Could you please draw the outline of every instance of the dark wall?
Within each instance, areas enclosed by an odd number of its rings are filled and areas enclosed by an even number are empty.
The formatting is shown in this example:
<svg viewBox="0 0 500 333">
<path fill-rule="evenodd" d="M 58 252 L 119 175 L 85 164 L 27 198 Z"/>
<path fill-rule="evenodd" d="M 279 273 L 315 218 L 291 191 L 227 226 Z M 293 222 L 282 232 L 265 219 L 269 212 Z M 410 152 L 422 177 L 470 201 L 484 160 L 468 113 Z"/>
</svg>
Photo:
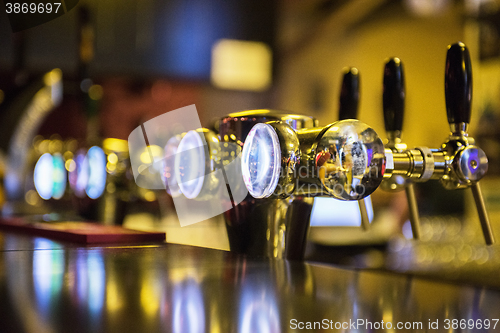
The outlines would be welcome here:
<svg viewBox="0 0 500 333">
<path fill-rule="evenodd" d="M 25 31 L 26 45 L 26 65 L 30 70 L 40 72 L 59 66 L 65 73 L 71 75 L 76 73 L 78 51 L 77 34 L 77 15 L 78 7 L 85 5 L 90 7 L 95 28 L 95 57 L 90 66 L 90 74 L 100 76 L 120 74 L 148 76 L 164 76 L 185 79 L 208 80 L 210 71 L 210 58 L 212 44 L 219 38 L 230 38 L 263 41 L 273 47 L 275 38 L 275 1 L 259 0 L 240 0 L 236 1 L 218 0 L 124 0 L 117 1 L 103 0 L 81 0 L 75 9 L 52 21 Z M 2 12 L 0 16 L 0 73 L 13 67 L 12 35 L 6 15 Z"/>
</svg>

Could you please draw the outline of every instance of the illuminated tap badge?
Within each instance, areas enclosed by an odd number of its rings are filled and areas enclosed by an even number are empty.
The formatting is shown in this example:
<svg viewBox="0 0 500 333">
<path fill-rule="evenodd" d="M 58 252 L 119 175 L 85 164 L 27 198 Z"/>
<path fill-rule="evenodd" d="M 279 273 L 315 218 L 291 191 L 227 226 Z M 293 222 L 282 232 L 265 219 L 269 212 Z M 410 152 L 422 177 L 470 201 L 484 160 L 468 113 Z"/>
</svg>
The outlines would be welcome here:
<svg viewBox="0 0 500 333">
<path fill-rule="evenodd" d="M 4 0 L 4 9 L 7 14 L 13 32 L 17 32 L 37 26 L 52 20 L 65 14 L 78 4 L 79 0 L 23 0 L 19 1 L 15 0 Z"/>
<path fill-rule="evenodd" d="M 190 105 L 158 116 L 146 122 L 131 132 L 128 139 L 131 166 L 135 182 L 140 187 L 153 190 L 166 190 L 172 197 L 181 226 L 184 226 L 203 221 L 221 214 L 237 205 L 244 200 L 248 193 L 241 172 L 241 147 L 235 142 L 220 142 L 217 134 L 202 128 L 195 105 Z"/>
</svg>

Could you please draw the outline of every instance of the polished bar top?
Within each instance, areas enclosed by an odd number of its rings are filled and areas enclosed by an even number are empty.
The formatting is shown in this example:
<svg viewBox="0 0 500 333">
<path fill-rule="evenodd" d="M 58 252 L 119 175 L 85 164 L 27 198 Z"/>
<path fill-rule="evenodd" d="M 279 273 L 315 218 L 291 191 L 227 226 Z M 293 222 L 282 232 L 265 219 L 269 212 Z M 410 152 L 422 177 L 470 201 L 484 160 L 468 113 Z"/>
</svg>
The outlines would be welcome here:
<svg viewBox="0 0 500 333">
<path fill-rule="evenodd" d="M 446 319 L 462 319 L 486 322 L 489 318 L 492 331 L 495 319 L 500 317 L 500 291 L 435 282 L 410 276 L 368 271 L 347 270 L 319 264 L 238 256 L 225 251 L 171 244 L 84 247 L 56 242 L 43 238 L 31 237 L 8 233 L 0 233 L 0 332 L 224 332 L 296 332 L 319 321 L 323 326 L 303 331 L 341 331 L 334 326 L 362 320 L 373 323 L 421 323 L 423 328 L 415 327 L 414 331 L 426 331 L 430 321 L 439 325 L 436 332 L 445 331 Z M 350 327 L 342 331 L 376 331 L 365 326 Z"/>
</svg>

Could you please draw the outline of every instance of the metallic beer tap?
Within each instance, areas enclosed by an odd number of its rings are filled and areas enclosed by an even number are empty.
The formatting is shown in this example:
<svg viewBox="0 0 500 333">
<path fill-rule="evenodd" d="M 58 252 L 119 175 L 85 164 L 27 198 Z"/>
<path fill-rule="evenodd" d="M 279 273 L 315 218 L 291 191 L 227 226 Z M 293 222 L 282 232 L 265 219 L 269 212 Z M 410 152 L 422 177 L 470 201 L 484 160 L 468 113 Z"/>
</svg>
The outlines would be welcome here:
<svg viewBox="0 0 500 333">
<path fill-rule="evenodd" d="M 272 110 L 251 110 L 231 114 L 221 119 L 218 126 L 219 136 L 207 129 L 201 129 L 190 131 L 172 139 L 170 150 L 174 148 L 175 154 L 169 153 L 164 165 L 165 178 L 170 178 L 168 182 L 172 196 L 182 195 L 187 198 L 198 201 L 211 200 L 215 198 L 225 198 L 232 202 L 223 202 L 222 205 L 230 208 L 223 213 L 226 224 L 231 251 L 252 255 L 301 260 L 303 256 L 313 199 L 308 197 L 295 197 L 275 200 L 271 199 L 262 200 L 245 195 L 248 193 L 241 177 L 239 162 L 243 143 L 253 125 L 270 121 L 281 121 L 292 131 L 317 126 L 317 121 L 311 117 L 282 113 Z M 228 196 L 218 196 L 223 190 L 227 190 Z M 236 163 L 237 169 L 228 166 Z M 171 183 L 179 190 L 174 192 Z M 214 176 L 217 172 L 224 177 Z M 175 182 L 171 177 L 175 173 Z M 242 197 L 241 187 L 244 191 Z"/>
<path fill-rule="evenodd" d="M 384 122 L 388 140 L 386 147 L 396 153 L 400 153 L 406 150 L 407 146 L 401 139 L 404 114 L 405 104 L 405 85 L 403 64 L 399 58 L 391 58 L 386 62 L 384 70 L 383 89 L 383 104 Z M 421 234 L 418 208 L 413 183 L 408 179 L 401 175 L 393 175 L 391 178 L 384 180 L 381 186 L 382 190 L 395 191 L 405 190 L 408 204 L 411 224 L 414 239 L 419 239 Z"/>
<path fill-rule="evenodd" d="M 463 43 L 456 43 L 448 47 L 445 71 L 445 91 L 447 115 L 451 133 L 440 149 L 430 149 L 422 147 L 412 150 L 407 150 L 402 153 L 394 153 L 392 157 L 393 163 L 393 174 L 401 174 L 420 181 L 425 181 L 429 179 L 439 179 L 446 189 L 471 188 L 475 201 L 482 229 L 486 244 L 492 245 L 495 241 L 484 203 L 478 181 L 484 176 L 488 168 L 488 160 L 483 150 L 474 144 L 474 139 L 468 135 L 467 131 L 470 118 L 470 112 L 472 96 L 472 71 L 469 51 Z"/>
<path fill-rule="evenodd" d="M 270 122 L 255 125 L 245 141 L 242 153 L 242 173 L 247 188 L 252 196 L 262 198 L 274 197 L 285 198 L 293 194 L 307 196 L 330 196 L 342 200 L 360 200 L 371 194 L 382 182 L 386 165 L 386 158 L 382 141 L 372 128 L 357 120 L 350 119 L 336 122 L 324 127 L 313 128 L 294 131 L 282 122 Z M 273 151 L 276 157 L 271 160 L 262 158 L 264 151 Z"/>
<path fill-rule="evenodd" d="M 176 148 L 175 154 L 171 155 L 174 159 L 174 170 L 180 171 L 176 174 L 177 182 L 168 181 L 168 184 L 174 186 L 169 186 L 171 195 L 176 195 L 175 186 L 177 186 L 177 193 L 182 193 L 187 199 L 203 200 L 206 198 L 214 196 L 220 189 L 221 181 L 216 175 L 215 171 L 221 168 L 221 149 L 219 140 L 216 133 L 208 129 L 202 128 L 184 133 Z M 171 144 L 169 148 L 173 148 L 174 144 Z M 170 140 L 179 140 L 175 137 Z M 171 163 L 164 163 L 167 166 Z"/>
<path fill-rule="evenodd" d="M 488 160 L 483 150 L 474 145 L 474 141 L 467 133 L 467 125 L 470 119 L 471 85 L 472 81 L 470 57 L 467 49 L 463 43 L 458 43 L 449 47 L 447 56 L 445 82 L 447 112 L 451 130 L 450 136 L 440 149 L 430 149 L 426 147 L 405 150 L 398 152 L 384 147 L 381 140 L 372 128 L 358 120 L 344 120 L 319 128 L 314 128 L 295 131 L 284 123 L 279 121 L 258 124 L 253 127 L 245 141 L 242 153 L 242 171 L 245 183 L 251 195 L 260 198 L 276 197 L 285 198 L 290 195 L 315 196 L 331 196 L 343 200 L 359 200 L 371 194 L 381 183 L 383 179 L 389 179 L 396 175 L 401 175 L 413 181 L 427 181 L 431 179 L 439 179 L 446 189 L 471 188 L 475 199 L 486 243 L 493 244 L 494 239 L 478 183 L 488 169 Z M 273 158 L 262 158 L 264 152 L 273 152 Z"/>
<path fill-rule="evenodd" d="M 344 69 L 342 85 L 339 102 L 339 120 L 353 119 L 357 119 L 359 102 L 359 96 L 360 78 L 358 69 L 354 67 Z M 368 230 L 370 223 L 367 210 L 367 199 L 362 199 L 358 201 L 362 226 L 363 230 Z"/>
<path fill-rule="evenodd" d="M 224 213 L 226 225 L 231 251 L 252 255 L 274 257 L 295 260 L 303 260 L 310 215 L 312 210 L 313 198 L 301 196 L 294 196 L 290 198 L 285 193 L 293 191 L 292 185 L 287 185 L 281 181 L 283 195 L 273 198 L 279 200 L 262 200 L 263 197 L 249 195 L 240 203 Z M 254 125 L 272 121 L 278 121 L 283 124 L 292 132 L 318 126 L 317 120 L 312 117 L 282 113 L 274 110 L 253 110 L 230 114 L 219 121 L 219 136 L 223 145 L 222 151 L 225 156 L 224 143 L 236 143 L 241 149 L 251 129 Z M 272 151 L 263 151 L 263 158 L 273 158 L 277 155 Z M 262 170 L 265 178 L 268 173 Z M 292 134 L 287 132 L 287 136 Z M 297 144 L 296 140 L 293 144 Z"/>
<path fill-rule="evenodd" d="M 478 180 L 486 173 L 488 165 L 485 153 L 479 148 L 474 145 L 474 139 L 467 134 L 470 116 L 472 97 L 472 70 L 470 56 L 467 48 L 462 42 L 449 46 L 446 63 L 445 82 L 445 92 L 447 116 L 451 132 L 448 140 L 443 144 L 442 149 L 445 153 L 445 157 L 459 156 L 458 163 L 454 164 L 450 174 L 440 180 L 446 188 L 455 188 L 464 186 L 470 186 L 475 202 L 485 240 L 488 245 L 495 243 L 494 237 Z"/>
</svg>

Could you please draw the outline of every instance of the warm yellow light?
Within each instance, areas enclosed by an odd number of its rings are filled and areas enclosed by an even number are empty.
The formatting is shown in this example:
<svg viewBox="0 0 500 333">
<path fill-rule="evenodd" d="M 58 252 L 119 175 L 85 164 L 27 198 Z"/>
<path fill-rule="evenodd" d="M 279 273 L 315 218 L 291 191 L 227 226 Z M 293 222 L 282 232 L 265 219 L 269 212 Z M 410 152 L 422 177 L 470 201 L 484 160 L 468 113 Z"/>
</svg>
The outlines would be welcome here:
<svg viewBox="0 0 500 333">
<path fill-rule="evenodd" d="M 116 185 L 114 183 L 110 182 L 106 187 L 107 192 L 110 193 L 114 193 L 116 190 Z"/>
<path fill-rule="evenodd" d="M 61 140 L 57 139 L 53 140 L 50 140 L 48 146 L 48 148 L 49 152 L 53 153 L 60 152 L 63 150 L 63 143 Z"/>
<path fill-rule="evenodd" d="M 245 90 L 260 91 L 268 88 L 271 83 L 272 70 L 272 52 L 268 45 L 261 42 L 241 41 L 237 40 L 221 39 L 215 43 L 212 49 L 212 58 L 211 79 L 213 84 L 218 87 L 228 89 Z"/>
<path fill-rule="evenodd" d="M 118 287 L 115 281 L 113 280 L 112 280 L 107 283 L 106 290 L 106 307 L 109 312 L 114 312 L 118 310 L 122 307 L 123 303 L 123 300 L 121 294 L 118 289 Z"/>
<path fill-rule="evenodd" d="M 45 153 L 49 151 L 49 146 L 50 140 L 45 139 L 40 142 L 37 147 L 38 152 L 41 154 Z"/>
<path fill-rule="evenodd" d="M 65 161 L 72 159 L 73 157 L 73 153 L 71 151 L 68 151 L 64 152 L 63 156 L 64 160 L 67 160 Z"/>
<path fill-rule="evenodd" d="M 221 320 L 220 319 L 220 313 L 217 302 L 212 302 L 209 307 L 210 311 L 210 332 L 213 333 L 218 333 L 222 332 L 220 325 Z"/>
<path fill-rule="evenodd" d="M 113 172 L 116 170 L 116 164 L 115 164 L 108 162 L 106 166 L 108 172 L 112 173 Z"/>
<path fill-rule="evenodd" d="M 64 162 L 64 167 L 70 172 L 72 172 L 76 170 L 76 165 L 75 161 L 71 159 L 72 160 L 67 160 L 65 164 Z"/>
<path fill-rule="evenodd" d="M 107 160 L 108 158 L 108 162 L 112 164 L 116 164 L 118 161 L 118 157 L 115 153 L 111 153 L 110 155 L 109 153 Z"/>
<path fill-rule="evenodd" d="M 153 163 L 155 159 L 161 158 L 163 155 L 163 149 L 160 147 L 156 145 L 149 145 L 151 146 L 147 146 L 141 154 L 140 157 L 141 162 L 145 164 L 149 164 Z"/>
<path fill-rule="evenodd" d="M 65 162 L 65 167 L 67 171 L 71 172 L 75 171 L 76 167 L 76 164 L 74 160 L 72 159 L 70 159 Z"/>
<path fill-rule="evenodd" d="M 144 278 L 143 283 L 141 287 L 140 294 L 140 301 L 144 312 L 148 317 L 152 317 L 156 315 L 160 307 L 160 298 L 159 289 L 155 281 L 150 279 Z"/>
<path fill-rule="evenodd" d="M 102 99 L 103 94 L 103 90 L 102 86 L 98 85 L 93 85 L 89 88 L 88 93 L 89 97 L 93 100 L 98 100 Z"/>
<path fill-rule="evenodd" d="M 155 201 L 156 200 L 156 196 L 154 192 L 152 191 L 147 191 L 144 195 L 144 199 L 149 202 Z"/>
<path fill-rule="evenodd" d="M 112 138 L 108 138 L 103 141 L 103 147 L 105 151 L 126 152 L 128 151 L 128 142 L 129 141 L 120 139 Z"/>
<path fill-rule="evenodd" d="M 30 205 L 32 205 L 34 206 L 40 203 L 40 198 L 35 190 L 30 190 L 26 192 L 25 197 L 26 202 Z"/>
<path fill-rule="evenodd" d="M 62 71 L 59 69 L 55 69 L 45 74 L 43 78 L 44 82 L 47 86 L 51 86 L 57 83 L 57 82 L 61 81 L 62 77 Z"/>
</svg>

